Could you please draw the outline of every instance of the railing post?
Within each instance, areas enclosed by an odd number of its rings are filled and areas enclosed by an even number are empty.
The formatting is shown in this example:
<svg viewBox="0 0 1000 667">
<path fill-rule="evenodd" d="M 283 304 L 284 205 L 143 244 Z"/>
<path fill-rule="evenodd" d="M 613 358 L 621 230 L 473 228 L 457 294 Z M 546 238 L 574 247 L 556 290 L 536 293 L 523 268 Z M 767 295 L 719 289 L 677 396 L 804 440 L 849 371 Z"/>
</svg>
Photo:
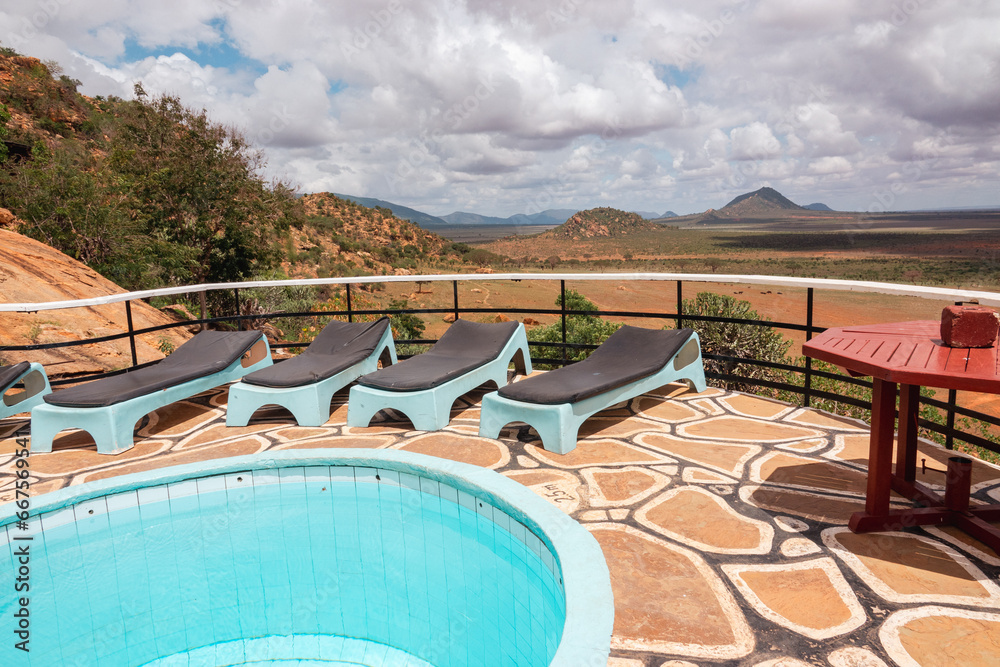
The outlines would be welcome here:
<svg viewBox="0 0 1000 667">
<path fill-rule="evenodd" d="M 134 366 L 138 365 L 135 339 L 131 306 L 131 301 L 127 300 L 125 303 L 130 346 L 131 350 L 132 364 Z"/>
<path fill-rule="evenodd" d="M 563 366 L 567 366 L 567 347 L 566 349 L 567 339 L 566 300 L 565 280 L 560 280 L 560 290 L 561 294 L 560 298 L 561 310 L 561 337 L 563 346 L 562 349 L 562 358 Z"/>
<path fill-rule="evenodd" d="M 945 438 L 945 447 L 950 450 L 954 448 L 953 435 L 956 415 L 955 410 L 957 398 L 957 391 L 953 389 L 949 389 L 948 394 L 948 410 L 946 416 L 946 423 L 947 431 Z"/>
<path fill-rule="evenodd" d="M 345 286 L 346 290 L 346 300 L 348 321 L 353 322 L 352 302 L 351 291 L 351 284 L 346 282 Z"/>
<path fill-rule="evenodd" d="M 459 314 L 458 291 L 458 280 L 453 280 L 453 301 L 454 315 L 456 320 L 459 319 Z"/>
<path fill-rule="evenodd" d="M 677 329 L 683 328 L 682 325 L 683 295 L 682 288 L 682 281 L 678 280 L 676 284 L 676 313 L 677 311 L 676 326 Z"/>
<path fill-rule="evenodd" d="M 240 306 L 239 291 L 238 287 L 233 289 L 234 293 L 238 330 L 243 330 L 243 319 Z"/>
<path fill-rule="evenodd" d="M 200 313 L 200 319 L 204 321 L 208 317 L 206 293 L 203 289 L 198 292 L 199 297 Z M 207 324 L 203 321 L 200 324 L 200 331 L 204 331 L 208 328 Z"/>
<path fill-rule="evenodd" d="M 805 357 L 805 364 L 803 403 L 804 407 L 810 407 L 811 401 L 812 361 L 811 357 Z M 811 340 L 813 333 L 813 317 L 814 295 L 814 290 L 811 286 L 807 291 L 806 337 L 807 341 Z"/>
</svg>

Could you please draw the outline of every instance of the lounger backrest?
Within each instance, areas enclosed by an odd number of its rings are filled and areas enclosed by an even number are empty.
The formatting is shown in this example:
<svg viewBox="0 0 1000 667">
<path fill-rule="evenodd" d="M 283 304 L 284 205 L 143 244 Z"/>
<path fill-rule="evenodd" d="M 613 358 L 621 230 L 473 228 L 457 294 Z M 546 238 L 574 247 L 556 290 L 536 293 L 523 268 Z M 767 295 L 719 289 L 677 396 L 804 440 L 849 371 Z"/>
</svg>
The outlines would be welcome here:
<svg viewBox="0 0 1000 667">
<path fill-rule="evenodd" d="M 337 321 L 330 321 L 310 344 L 303 354 L 318 355 L 331 355 L 343 353 L 348 350 L 372 352 L 391 322 L 388 317 L 383 317 L 378 320 L 368 323 L 352 323 Z"/>
<path fill-rule="evenodd" d="M 223 370 L 241 357 L 261 338 L 261 333 L 257 331 L 226 332 L 209 330 L 200 332 L 180 346 L 172 353 L 157 364 L 164 368 L 183 368 L 198 372 L 202 376 Z"/>
<path fill-rule="evenodd" d="M 389 326 L 389 318 L 382 318 L 372 323 L 348 323 L 333 321 L 326 325 L 304 352 L 297 356 L 247 375 L 242 379 L 244 383 L 257 386 L 277 388 L 299 387 L 323 381 L 358 363 L 372 355 Z"/>
<path fill-rule="evenodd" d="M 675 355 L 694 331 L 690 329 L 671 330 L 653 329 L 624 325 L 601 344 L 587 359 L 587 363 L 600 364 L 612 369 L 617 364 L 628 364 L 631 369 L 637 373 L 648 371 L 650 375 L 664 366 Z"/>
<path fill-rule="evenodd" d="M 451 325 L 427 354 L 444 355 L 450 357 L 483 359 L 484 363 L 498 357 L 517 329 L 519 322 L 487 323 L 480 323 L 459 319 Z"/>
<path fill-rule="evenodd" d="M 448 329 L 429 351 L 360 378 L 359 383 L 369 387 L 391 391 L 419 391 L 433 388 L 455 379 L 498 358 L 518 329 L 519 322 L 493 323 L 477 323 L 459 319 L 450 325 Z"/>
<path fill-rule="evenodd" d="M 16 380 L 22 374 L 30 368 L 30 363 L 26 360 L 21 362 L 7 366 L 0 366 L 0 393 L 5 392 Z"/>
</svg>

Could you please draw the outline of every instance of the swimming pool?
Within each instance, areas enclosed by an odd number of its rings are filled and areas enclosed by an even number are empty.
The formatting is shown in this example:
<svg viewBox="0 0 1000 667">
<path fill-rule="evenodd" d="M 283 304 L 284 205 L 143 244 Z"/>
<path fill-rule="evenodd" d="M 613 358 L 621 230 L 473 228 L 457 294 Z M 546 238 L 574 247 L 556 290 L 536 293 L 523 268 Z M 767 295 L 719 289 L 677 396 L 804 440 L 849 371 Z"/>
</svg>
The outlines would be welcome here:
<svg viewBox="0 0 1000 667">
<path fill-rule="evenodd" d="M 31 653 L 14 657 L 27 665 L 233 665 L 384 665 L 418 667 L 573 665 L 606 664 L 614 609 L 607 570 L 599 546 L 585 529 L 515 482 L 482 468 L 399 451 L 330 450 L 322 452 L 280 452 L 172 468 L 73 487 L 33 499 L 31 554 Z M 25 534 L 4 518 L 0 538 L 12 557 L 0 564 L 0 580 L 16 577 L 15 538 Z M 15 601 L 4 595 L 0 608 L 5 625 L 13 618 Z"/>
</svg>

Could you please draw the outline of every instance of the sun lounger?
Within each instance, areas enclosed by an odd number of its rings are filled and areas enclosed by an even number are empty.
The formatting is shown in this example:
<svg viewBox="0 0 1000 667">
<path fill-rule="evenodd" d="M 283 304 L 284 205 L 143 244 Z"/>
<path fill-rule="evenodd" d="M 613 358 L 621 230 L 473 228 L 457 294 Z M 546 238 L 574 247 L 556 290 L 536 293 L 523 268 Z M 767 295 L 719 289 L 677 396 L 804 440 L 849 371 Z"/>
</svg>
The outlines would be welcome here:
<svg viewBox="0 0 1000 667">
<path fill-rule="evenodd" d="M 0 393 L 2 397 L 0 404 L 0 420 L 15 414 L 29 411 L 35 406 L 42 402 L 45 395 L 52 393 L 45 369 L 38 363 L 23 361 L 9 366 L 0 366 Z M 24 391 L 16 391 L 22 387 Z"/>
<path fill-rule="evenodd" d="M 289 410 L 299 426 L 321 426 L 330 419 L 332 395 L 362 375 L 377 371 L 380 360 L 386 368 L 397 361 L 389 319 L 384 317 L 375 322 L 361 323 L 348 323 L 337 321 L 330 322 L 300 355 L 247 375 L 239 382 L 230 387 L 226 422 L 228 426 L 246 426 L 254 412 L 265 405 L 279 405 Z"/>
<path fill-rule="evenodd" d="M 360 378 L 350 392 L 347 421 L 349 426 L 366 427 L 378 411 L 389 407 L 407 415 L 416 430 L 432 431 L 444 428 L 449 422 L 451 408 L 456 399 L 482 384 L 492 381 L 499 388 L 507 384 L 507 367 L 513 362 L 517 371 L 526 374 L 532 371 L 524 325 L 518 322 L 498 323 L 476 323 L 459 319 L 452 324 L 438 342 L 427 352 Z"/>
<path fill-rule="evenodd" d="M 92 381 L 46 395 L 45 402 L 31 410 L 32 452 L 51 452 L 53 437 L 64 429 L 79 428 L 88 431 L 96 441 L 98 453 L 113 454 L 130 449 L 133 445 L 133 431 L 136 424 L 143 416 L 157 409 L 235 380 L 252 371 L 271 365 L 272 361 L 266 338 L 258 331 L 223 332 L 204 330 L 179 347 L 169 356 L 153 365 L 119 375 Z"/>
<path fill-rule="evenodd" d="M 684 380 L 696 391 L 703 391 L 706 387 L 698 336 L 692 329 L 653 330 L 623 325 L 584 361 L 510 384 L 483 397 L 479 436 L 496 438 L 504 426 L 512 422 L 525 422 L 536 429 L 546 450 L 564 455 L 576 447 L 579 427 L 592 415 L 610 406 L 673 382 Z"/>
</svg>

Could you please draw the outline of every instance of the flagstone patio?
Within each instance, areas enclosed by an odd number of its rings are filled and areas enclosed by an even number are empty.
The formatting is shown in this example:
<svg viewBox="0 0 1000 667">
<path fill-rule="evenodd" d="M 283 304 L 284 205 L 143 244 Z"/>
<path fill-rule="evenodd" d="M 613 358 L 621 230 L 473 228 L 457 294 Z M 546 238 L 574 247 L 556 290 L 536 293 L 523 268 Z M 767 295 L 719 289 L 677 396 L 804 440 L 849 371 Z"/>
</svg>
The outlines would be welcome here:
<svg viewBox="0 0 1000 667">
<path fill-rule="evenodd" d="M 457 403 L 448 429 L 432 433 L 413 431 L 407 420 L 383 411 L 368 429 L 346 426 L 346 391 L 334 398 L 339 406 L 325 427 L 300 429 L 281 408 L 262 410 L 247 428 L 225 427 L 226 390 L 215 390 L 153 413 L 139 431 L 134 448 L 117 456 L 99 455 L 87 434 L 69 431 L 56 439 L 53 453 L 30 456 L 32 495 L 111 476 L 222 457 L 293 448 L 358 447 L 403 449 L 489 467 L 532 489 L 588 528 L 603 548 L 612 577 L 616 613 L 610 665 L 615 667 L 715 665 L 871 667 L 882 665 L 1000 665 L 1000 559 L 992 550 L 950 528 L 914 529 L 906 532 L 854 535 L 846 526 L 851 513 L 864 507 L 868 428 L 859 422 L 748 395 L 711 389 L 696 395 L 672 385 L 601 412 L 582 427 L 579 447 L 562 457 L 544 450 L 528 426 L 509 425 L 498 440 L 478 438 L 478 393 Z M 15 435 L 26 432 L 24 415 L 0 422 L 0 504 L 13 500 Z M 918 480 L 941 489 L 948 451 L 923 442 L 918 457 Z M 976 460 L 973 469 L 973 502 L 1000 502 L 1000 469 Z"/>
</svg>

